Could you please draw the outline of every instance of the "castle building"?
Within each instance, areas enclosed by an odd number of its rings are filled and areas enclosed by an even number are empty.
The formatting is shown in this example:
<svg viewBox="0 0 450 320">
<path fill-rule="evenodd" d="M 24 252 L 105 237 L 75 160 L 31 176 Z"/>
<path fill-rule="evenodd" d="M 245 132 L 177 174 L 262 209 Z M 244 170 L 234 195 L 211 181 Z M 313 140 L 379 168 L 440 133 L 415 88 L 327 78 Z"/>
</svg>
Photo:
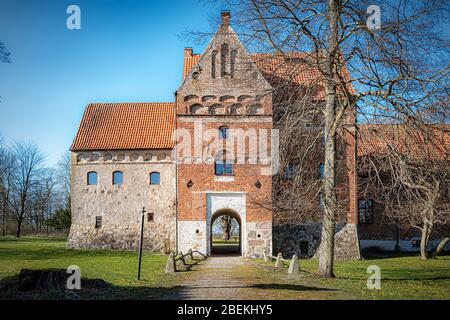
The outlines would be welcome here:
<svg viewBox="0 0 450 320">
<path fill-rule="evenodd" d="M 197 250 L 208 255 L 212 253 L 212 224 L 223 215 L 232 216 L 239 224 L 240 253 L 244 256 L 261 256 L 263 252 L 283 251 L 288 254 L 296 253 L 295 248 L 301 248 L 299 254 L 312 256 L 320 240 L 320 226 L 291 228 L 276 221 L 272 205 L 273 177 L 277 172 L 277 133 L 273 126 L 273 104 L 278 97 L 274 88 L 283 76 L 283 71 L 278 68 L 281 57 L 276 54 L 249 54 L 230 26 L 230 12 L 222 12 L 221 24 L 203 54 L 194 54 L 190 48 L 185 49 L 181 84 L 175 95 L 175 102 L 159 103 L 92 103 L 87 106 L 71 149 L 71 192 L 72 224 L 68 240 L 68 247 L 90 249 L 134 249 L 138 245 L 141 222 L 141 212 L 145 207 L 144 248 L 155 250 Z M 338 174 L 343 182 L 338 189 L 343 205 L 343 224 L 337 235 L 337 252 L 342 251 L 342 257 L 359 258 L 358 224 L 368 222 L 361 220 L 358 209 L 361 202 L 366 200 L 358 198 L 356 165 L 358 152 L 354 132 L 354 118 L 349 115 L 347 128 L 341 135 L 342 157 Z M 306 69 L 289 83 L 304 88 L 319 75 L 312 70 Z M 303 66 L 302 53 L 292 53 L 288 62 L 289 67 Z M 366 213 L 372 213 L 371 208 L 364 207 Z"/>
</svg>

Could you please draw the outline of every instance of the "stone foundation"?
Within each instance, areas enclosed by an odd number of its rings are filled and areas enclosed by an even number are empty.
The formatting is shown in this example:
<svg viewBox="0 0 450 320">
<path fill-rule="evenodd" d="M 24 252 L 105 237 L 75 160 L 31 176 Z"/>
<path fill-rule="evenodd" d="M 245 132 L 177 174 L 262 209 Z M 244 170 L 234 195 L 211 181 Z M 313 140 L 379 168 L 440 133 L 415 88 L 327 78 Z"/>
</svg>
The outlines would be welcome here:
<svg viewBox="0 0 450 320">
<path fill-rule="evenodd" d="M 276 225 L 273 230 L 274 244 L 274 253 L 282 252 L 284 258 L 289 258 L 295 254 L 300 257 L 307 258 L 316 257 L 320 243 L 321 235 L 321 224 L 317 223 L 293 224 Z M 336 227 L 335 244 L 335 260 L 353 260 L 360 259 L 360 253 L 357 235 L 356 225 L 352 224 L 341 224 Z M 302 251 L 301 248 L 306 249 L 307 246 L 307 250 Z"/>
<path fill-rule="evenodd" d="M 80 225 L 72 225 L 67 244 L 67 248 L 80 249 L 102 249 L 125 250 L 137 250 L 140 238 L 140 225 L 136 225 L 128 227 L 113 225 L 107 226 L 97 229 L 92 227 Z M 157 252 L 167 253 L 171 250 L 175 250 L 174 230 L 170 227 L 164 230 L 156 229 L 151 226 L 144 228 L 143 248 L 147 250 L 153 250 Z"/>
</svg>

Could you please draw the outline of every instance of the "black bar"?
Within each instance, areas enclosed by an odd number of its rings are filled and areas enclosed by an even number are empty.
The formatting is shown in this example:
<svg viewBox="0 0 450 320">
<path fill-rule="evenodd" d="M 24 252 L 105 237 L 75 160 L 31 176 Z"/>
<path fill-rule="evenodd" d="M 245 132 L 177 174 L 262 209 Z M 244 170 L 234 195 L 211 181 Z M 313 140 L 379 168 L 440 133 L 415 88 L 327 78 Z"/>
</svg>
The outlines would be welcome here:
<svg viewBox="0 0 450 320">
<path fill-rule="evenodd" d="M 143 241 L 144 222 L 145 206 L 142 211 L 141 220 L 141 228 L 139 245 L 138 258 L 138 267 L 137 280 L 140 280 L 141 266 L 142 251 Z"/>
</svg>

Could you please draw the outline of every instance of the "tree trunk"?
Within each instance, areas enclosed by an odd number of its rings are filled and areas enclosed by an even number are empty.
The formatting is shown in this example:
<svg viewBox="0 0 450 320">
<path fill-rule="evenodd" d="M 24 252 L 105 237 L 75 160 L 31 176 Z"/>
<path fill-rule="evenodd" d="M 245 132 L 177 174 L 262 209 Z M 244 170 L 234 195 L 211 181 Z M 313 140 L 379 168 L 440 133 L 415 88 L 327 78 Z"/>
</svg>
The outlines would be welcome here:
<svg viewBox="0 0 450 320">
<path fill-rule="evenodd" d="M 433 258 L 437 258 L 437 257 L 444 249 L 446 245 L 450 242 L 450 238 L 448 237 L 445 238 L 441 240 L 441 241 L 436 248 L 433 249 L 431 254 L 430 257 Z"/>
<path fill-rule="evenodd" d="M 326 102 L 324 115 L 325 121 L 324 136 L 325 134 L 325 150 L 324 173 L 322 186 L 324 207 L 324 215 L 322 224 L 321 241 L 319 253 L 319 260 L 318 275 L 325 277 L 334 277 L 333 266 L 334 268 L 334 248 L 335 226 L 335 219 L 337 211 L 336 182 L 336 174 L 335 170 L 336 160 L 336 147 L 335 149 L 336 139 L 335 125 L 336 117 L 336 87 L 334 74 L 335 56 L 337 48 L 338 26 L 338 9 L 336 0 L 329 0 L 329 14 L 330 32 L 329 45 L 326 60 L 326 68 L 327 77 L 325 84 Z"/>
<path fill-rule="evenodd" d="M 5 236 L 6 234 L 6 205 L 5 201 L 3 201 L 2 214 L 2 236 Z"/>
<path fill-rule="evenodd" d="M 423 260 L 427 260 L 428 258 L 428 250 L 427 250 L 432 228 L 426 220 L 423 224 L 421 239 L 420 247 L 421 259 Z"/>
<path fill-rule="evenodd" d="M 16 237 L 19 238 L 21 233 L 21 227 L 22 221 L 20 218 L 17 222 L 17 226 Z"/>
</svg>

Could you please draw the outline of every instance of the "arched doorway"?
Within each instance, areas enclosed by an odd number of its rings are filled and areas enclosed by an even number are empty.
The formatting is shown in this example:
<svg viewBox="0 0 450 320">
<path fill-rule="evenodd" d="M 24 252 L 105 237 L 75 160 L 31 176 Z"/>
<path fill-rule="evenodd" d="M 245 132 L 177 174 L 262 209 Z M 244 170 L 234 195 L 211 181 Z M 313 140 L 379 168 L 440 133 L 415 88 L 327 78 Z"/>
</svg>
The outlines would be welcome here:
<svg viewBox="0 0 450 320">
<path fill-rule="evenodd" d="M 212 255 L 241 255 L 242 251 L 242 223 L 239 214 L 230 209 L 222 209 L 214 213 L 211 218 L 210 233 L 210 246 Z"/>
</svg>

